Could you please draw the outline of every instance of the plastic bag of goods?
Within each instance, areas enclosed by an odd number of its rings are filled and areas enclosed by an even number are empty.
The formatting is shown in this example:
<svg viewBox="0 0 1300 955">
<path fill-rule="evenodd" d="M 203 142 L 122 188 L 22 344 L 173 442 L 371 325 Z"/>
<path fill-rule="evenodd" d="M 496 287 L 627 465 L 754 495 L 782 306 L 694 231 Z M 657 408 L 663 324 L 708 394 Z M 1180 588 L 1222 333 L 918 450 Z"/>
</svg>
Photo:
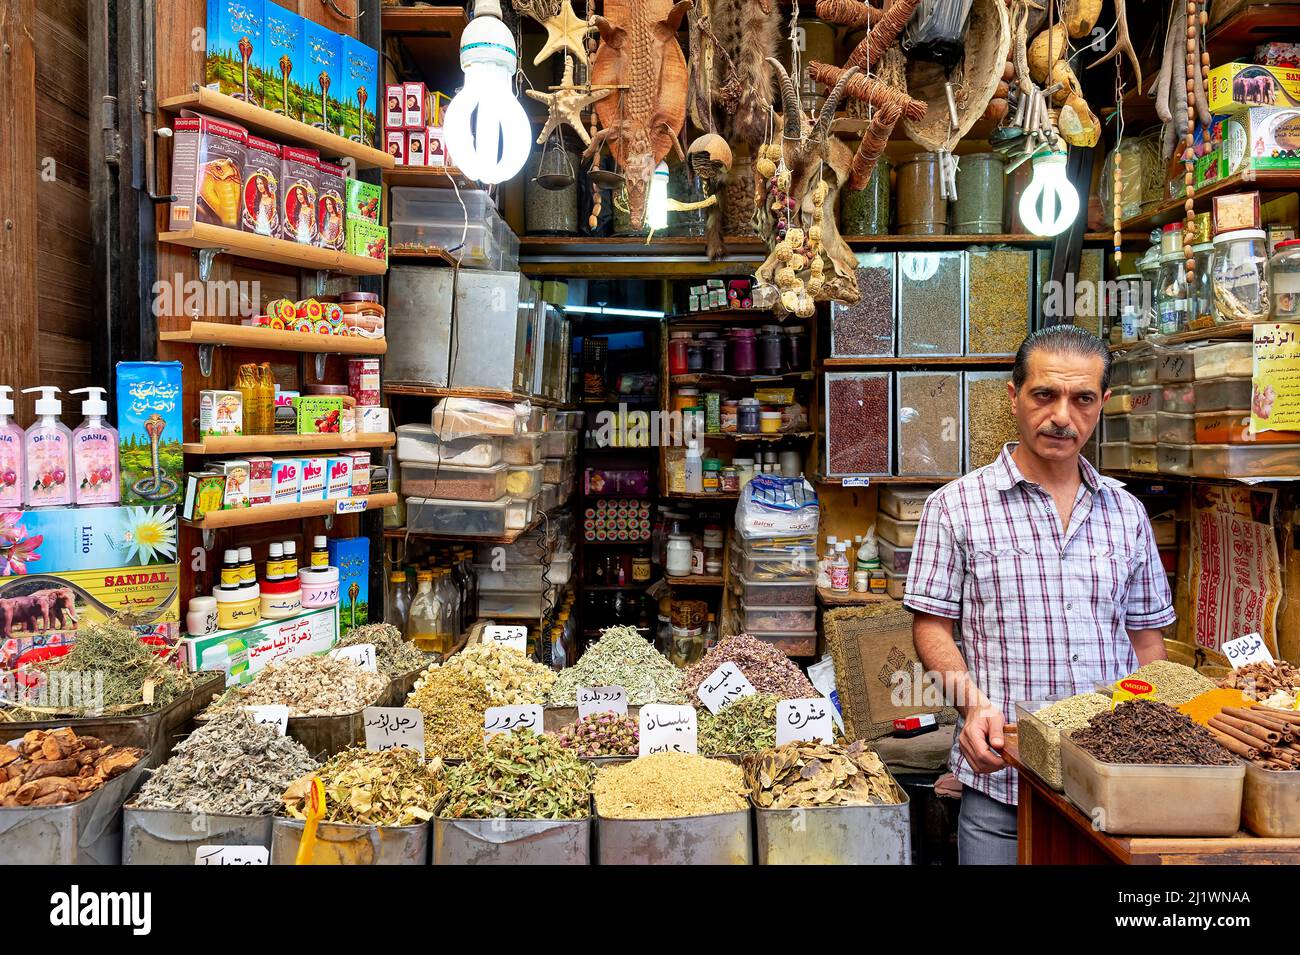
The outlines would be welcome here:
<svg viewBox="0 0 1300 955">
<path fill-rule="evenodd" d="M 446 441 L 476 435 L 490 435 L 511 436 L 522 433 L 531 410 L 529 402 L 511 403 L 457 397 L 449 397 L 441 400 L 433 409 L 431 423 L 433 430 L 441 440 Z"/>
<path fill-rule="evenodd" d="M 810 483 L 802 477 L 791 478 L 772 475 L 758 475 L 745 485 L 737 506 L 736 525 L 745 540 L 817 535 L 820 507 L 816 492 Z"/>
</svg>

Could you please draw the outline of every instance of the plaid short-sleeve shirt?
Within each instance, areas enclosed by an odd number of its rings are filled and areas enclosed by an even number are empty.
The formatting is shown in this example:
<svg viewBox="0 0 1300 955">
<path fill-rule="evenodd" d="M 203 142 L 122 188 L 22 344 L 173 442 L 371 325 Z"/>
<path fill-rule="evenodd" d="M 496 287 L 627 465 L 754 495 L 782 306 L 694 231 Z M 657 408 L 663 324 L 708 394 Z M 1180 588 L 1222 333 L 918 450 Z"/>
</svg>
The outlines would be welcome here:
<svg viewBox="0 0 1300 955">
<path fill-rule="evenodd" d="M 1169 588 L 1144 506 L 1113 479 L 1101 476 L 1084 458 L 1079 459 L 1082 481 L 1068 527 L 1064 532 L 1050 492 L 1023 477 L 1011 456 L 1016 444 L 1007 444 L 995 462 L 941 488 L 927 500 L 918 529 L 907 579 L 905 604 L 909 609 L 960 621 L 963 654 L 975 684 L 1013 721 L 1015 702 L 1091 690 L 1095 681 L 1114 681 L 1138 666 L 1126 630 L 1161 628 L 1176 620 Z M 1007 805 L 1017 802 L 1016 775 L 1009 769 L 986 775 L 975 774 L 954 743 L 950 766 L 960 781 Z"/>
</svg>

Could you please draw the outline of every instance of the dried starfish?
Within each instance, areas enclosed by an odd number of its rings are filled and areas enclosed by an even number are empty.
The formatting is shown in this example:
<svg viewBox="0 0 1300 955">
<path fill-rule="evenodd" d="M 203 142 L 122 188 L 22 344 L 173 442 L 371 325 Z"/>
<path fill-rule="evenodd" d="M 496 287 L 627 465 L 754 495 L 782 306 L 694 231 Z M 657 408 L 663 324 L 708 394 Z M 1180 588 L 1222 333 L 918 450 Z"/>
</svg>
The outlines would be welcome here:
<svg viewBox="0 0 1300 955">
<path fill-rule="evenodd" d="M 591 140 L 582 122 L 582 113 L 587 107 L 611 94 L 614 90 L 609 88 L 597 90 L 573 84 L 574 67 L 572 58 L 566 55 L 564 73 L 560 86 L 552 93 L 543 93 L 529 89 L 525 91 L 528 96 L 548 106 L 548 118 L 536 142 L 541 145 L 561 124 L 567 124 L 575 130 L 585 145 L 589 145 Z"/>
<path fill-rule="evenodd" d="M 533 61 L 534 65 L 538 65 L 555 53 L 566 50 L 585 63 L 587 58 L 584 42 L 585 36 L 594 28 L 587 21 L 577 16 L 572 8 L 572 0 L 566 0 L 561 6 L 557 15 L 542 22 L 548 34 L 546 43 Z"/>
</svg>

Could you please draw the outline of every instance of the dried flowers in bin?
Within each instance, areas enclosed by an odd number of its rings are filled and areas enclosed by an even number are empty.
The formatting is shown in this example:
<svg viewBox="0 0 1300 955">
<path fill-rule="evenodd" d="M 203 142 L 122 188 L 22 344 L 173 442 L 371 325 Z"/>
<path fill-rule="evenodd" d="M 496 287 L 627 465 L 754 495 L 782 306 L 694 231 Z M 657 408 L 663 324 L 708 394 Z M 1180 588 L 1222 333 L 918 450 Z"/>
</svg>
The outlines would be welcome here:
<svg viewBox="0 0 1300 955">
<path fill-rule="evenodd" d="M 684 684 L 691 703 L 699 707 L 700 701 L 697 692 L 699 685 L 723 663 L 730 662 L 735 664 L 758 693 L 769 693 L 781 699 L 796 699 L 814 697 L 819 695 L 803 672 L 779 649 L 747 634 L 741 633 L 724 638 L 697 663 L 685 671 Z"/>
<path fill-rule="evenodd" d="M 592 777 L 591 767 L 552 736 L 520 731 L 493 734 L 482 748 L 464 763 L 449 769 L 447 775 L 448 800 L 439 813 L 443 818 L 572 819 L 588 817 Z"/>
<path fill-rule="evenodd" d="M 561 746 L 576 751 L 578 756 L 585 758 L 616 756 L 636 756 L 639 750 L 639 720 L 630 716 L 608 712 L 603 712 L 590 715 L 563 727 L 555 735 Z"/>
</svg>

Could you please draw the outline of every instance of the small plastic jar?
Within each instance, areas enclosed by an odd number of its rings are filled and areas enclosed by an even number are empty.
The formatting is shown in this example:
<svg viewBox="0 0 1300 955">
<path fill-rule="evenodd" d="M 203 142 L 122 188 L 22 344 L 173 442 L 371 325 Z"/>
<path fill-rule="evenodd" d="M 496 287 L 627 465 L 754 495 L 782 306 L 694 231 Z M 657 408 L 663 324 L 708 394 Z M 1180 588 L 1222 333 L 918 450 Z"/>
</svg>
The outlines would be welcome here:
<svg viewBox="0 0 1300 955">
<path fill-rule="evenodd" d="M 218 626 L 218 605 L 216 599 L 211 596 L 197 596 L 191 598 L 187 606 L 186 624 L 188 636 L 195 637 L 205 636 L 214 632 Z"/>
<path fill-rule="evenodd" d="M 740 490 L 739 471 L 735 466 L 732 466 L 722 468 L 720 480 L 720 488 L 723 493 L 735 493 Z"/>
<path fill-rule="evenodd" d="M 760 432 L 766 434 L 774 434 L 780 432 L 782 420 L 782 413 L 779 411 L 762 411 L 760 414 Z"/>
<path fill-rule="evenodd" d="M 710 493 L 717 493 L 721 488 L 721 479 L 722 461 L 717 458 L 703 458 L 702 463 L 702 491 Z"/>
<path fill-rule="evenodd" d="M 339 571 L 337 567 L 329 566 L 321 568 L 306 568 L 299 571 L 299 580 L 301 587 L 301 609 L 315 609 L 334 606 L 339 604 Z"/>
<path fill-rule="evenodd" d="M 1221 234 L 1214 239 L 1214 292 L 1218 318 L 1221 323 L 1266 320 L 1270 309 L 1268 259 L 1266 233 L 1258 229 L 1244 229 Z"/>
<path fill-rule="evenodd" d="M 292 578 L 288 580 L 268 581 L 260 586 L 260 612 L 263 619 L 283 619 L 297 614 L 302 611 L 301 588 L 298 580 Z"/>
<path fill-rule="evenodd" d="M 754 477 L 755 471 L 755 459 L 738 457 L 733 459 L 733 465 L 737 471 L 739 484 L 742 489 L 744 485 Z"/>
<path fill-rule="evenodd" d="M 1277 321 L 1290 322 L 1300 321 L 1300 239 L 1293 239 L 1279 243 L 1270 261 L 1272 300 L 1272 318 Z"/>
<path fill-rule="evenodd" d="M 698 388 L 694 387 L 683 387 L 678 389 L 674 394 L 673 403 L 673 410 L 683 412 L 688 408 L 699 405 L 700 392 Z"/>
<path fill-rule="evenodd" d="M 214 589 L 218 615 L 218 627 L 222 630 L 234 630 L 243 629 L 257 624 L 260 620 L 260 589 L 256 584 L 251 587 L 243 587 L 230 589 L 219 587 Z"/>
<path fill-rule="evenodd" d="M 760 433 L 760 414 L 761 410 L 759 402 L 753 398 L 745 398 L 740 400 L 737 415 L 737 432 L 744 434 L 755 434 Z"/>
<path fill-rule="evenodd" d="M 687 352 L 687 373 L 698 373 L 704 371 L 705 365 L 705 346 L 704 342 L 697 340 L 692 340 L 688 343 Z"/>
<path fill-rule="evenodd" d="M 741 376 L 752 375 L 756 370 L 757 366 L 755 333 L 752 328 L 736 328 L 731 331 L 731 373 Z"/>
<path fill-rule="evenodd" d="M 669 371 L 671 375 L 680 375 L 688 373 L 688 347 L 692 337 L 690 331 L 677 331 L 671 333 L 668 347 L 669 365 Z"/>
<path fill-rule="evenodd" d="M 727 373 L 727 344 L 724 338 L 713 338 L 706 343 L 708 368 L 711 373 L 720 374 Z"/>
<path fill-rule="evenodd" d="M 784 328 L 783 353 L 783 366 L 786 371 L 798 372 L 807 370 L 807 329 L 801 325 L 792 325 Z"/>
<path fill-rule="evenodd" d="M 689 576 L 691 572 L 692 544 L 689 536 L 682 534 L 671 534 L 667 543 L 665 570 L 667 575 L 676 577 Z"/>
<path fill-rule="evenodd" d="M 760 370 L 766 374 L 779 374 L 782 369 L 782 331 L 780 326 L 763 326 L 762 333 L 759 338 L 760 354 Z"/>
</svg>

